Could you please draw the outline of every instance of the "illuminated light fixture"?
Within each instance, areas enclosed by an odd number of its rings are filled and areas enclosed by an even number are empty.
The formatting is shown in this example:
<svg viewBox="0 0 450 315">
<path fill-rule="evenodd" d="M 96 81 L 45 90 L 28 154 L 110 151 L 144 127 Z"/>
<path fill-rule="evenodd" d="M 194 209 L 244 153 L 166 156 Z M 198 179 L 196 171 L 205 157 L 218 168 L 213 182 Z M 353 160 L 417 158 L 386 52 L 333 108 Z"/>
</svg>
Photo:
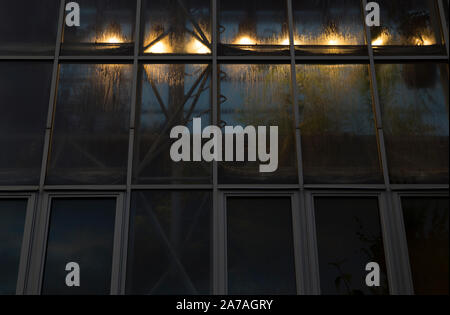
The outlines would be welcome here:
<svg viewBox="0 0 450 315">
<path fill-rule="evenodd" d="M 254 45 L 257 43 L 254 40 L 249 37 L 245 36 L 243 36 L 239 38 L 236 42 L 236 44 L 241 45 Z"/>
<path fill-rule="evenodd" d="M 290 45 L 290 43 L 289 38 L 287 38 L 281 41 L 283 42 L 279 43 L 282 45 L 287 45 L 285 46 Z"/>
<path fill-rule="evenodd" d="M 167 45 L 161 41 L 158 41 L 158 42 L 154 44 L 147 49 L 146 49 L 145 53 L 149 53 L 160 54 L 168 53 L 170 52 L 169 49 L 168 45 Z"/>
<path fill-rule="evenodd" d="M 105 42 L 111 44 L 119 44 L 123 42 L 119 37 L 115 36 L 110 36 L 112 37 L 108 37 Z"/>
<path fill-rule="evenodd" d="M 188 45 L 187 49 L 189 53 L 202 54 L 207 54 L 211 53 L 210 49 L 201 42 L 198 40 L 194 38 Z"/>
<path fill-rule="evenodd" d="M 425 37 L 421 38 L 419 38 L 415 40 L 415 45 L 420 46 L 426 46 L 433 45 L 433 42 L 427 38 Z"/>
</svg>

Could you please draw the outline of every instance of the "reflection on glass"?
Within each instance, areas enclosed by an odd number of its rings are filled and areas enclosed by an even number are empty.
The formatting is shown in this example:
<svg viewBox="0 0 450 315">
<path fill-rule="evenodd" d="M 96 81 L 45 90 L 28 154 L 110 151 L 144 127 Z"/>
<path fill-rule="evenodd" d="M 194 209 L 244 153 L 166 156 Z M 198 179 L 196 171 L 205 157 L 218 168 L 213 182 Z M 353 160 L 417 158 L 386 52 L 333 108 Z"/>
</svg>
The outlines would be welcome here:
<svg viewBox="0 0 450 315">
<path fill-rule="evenodd" d="M 211 54 L 210 17 L 210 0 L 145 0 L 143 9 L 145 21 L 144 43 L 143 52 L 151 54 Z"/>
<path fill-rule="evenodd" d="M 65 295 L 83 295 L 88 294 L 105 295 L 110 293 L 113 245 L 116 204 L 115 199 L 58 199 L 52 201 L 46 256 L 43 280 L 42 293 L 46 295 L 60 294 Z M 68 262 L 76 262 L 80 267 L 80 287 L 68 287 L 65 280 L 68 273 L 65 269 Z"/>
<path fill-rule="evenodd" d="M 16 292 L 16 287 L 22 243 L 27 205 L 27 200 L 13 199 L 1 199 L 0 202 L 0 295 L 14 295 Z"/>
<path fill-rule="evenodd" d="M 297 77 L 298 105 L 300 109 L 301 119 L 302 150 L 305 182 L 309 184 L 324 183 L 382 183 L 382 176 L 378 153 L 378 149 L 374 116 L 372 108 L 367 65 L 297 65 Z"/>
<path fill-rule="evenodd" d="M 261 198 L 241 197 L 229 197 L 227 201 L 227 258 L 228 280 L 228 294 L 233 295 L 292 295 L 296 294 L 296 277 L 295 273 L 292 225 L 291 199 L 284 197 Z"/>
<path fill-rule="evenodd" d="M 43 152 L 45 128 L 50 92 L 50 87 L 52 72 L 52 64 L 37 62 L 0 62 L 0 185 L 38 185 Z"/>
<path fill-rule="evenodd" d="M 375 53 L 384 54 L 411 54 L 438 53 L 443 50 L 441 37 L 439 17 L 435 0 L 399 0 L 395 1 L 387 0 L 380 0 L 379 2 L 381 9 L 381 26 L 371 28 L 372 42 Z"/>
<path fill-rule="evenodd" d="M 386 148 L 391 182 L 398 184 L 406 183 L 411 184 L 421 183 L 448 184 L 449 154 L 449 109 L 448 70 L 447 65 L 424 63 L 422 64 L 380 64 L 376 66 L 378 86 L 382 109 Z"/>
<path fill-rule="evenodd" d="M 289 54 L 289 34 L 287 20 L 286 5 L 286 1 L 254 0 L 228 0 L 226 1 L 220 1 L 219 26 L 220 40 L 219 53 L 227 55 L 241 55 L 262 53 L 265 54 Z"/>
<path fill-rule="evenodd" d="M 261 173 L 259 169 L 260 161 L 252 162 L 248 161 L 248 140 L 245 141 L 245 162 L 219 162 L 219 181 L 226 184 L 230 183 L 281 183 L 288 184 L 298 182 L 295 142 L 294 119 L 292 107 L 290 84 L 290 67 L 286 65 L 269 65 L 263 64 L 241 65 L 220 65 L 220 106 L 218 122 L 222 128 L 222 133 L 225 134 L 225 126 L 256 126 L 266 126 L 267 130 L 271 126 L 278 126 L 278 170 L 272 173 Z"/>
<path fill-rule="evenodd" d="M 211 66 L 203 64 L 152 64 L 143 66 L 141 73 L 142 77 L 142 92 L 141 101 L 138 105 L 137 113 L 134 155 L 135 159 L 133 174 L 133 181 L 137 183 L 211 183 L 211 163 L 203 162 L 173 162 L 170 155 L 171 145 L 178 139 L 170 139 L 171 129 L 175 126 L 188 126 L 192 137 L 193 118 L 201 118 L 203 126 L 210 125 L 211 118 L 210 78 Z"/>
<path fill-rule="evenodd" d="M 132 66 L 127 64 L 61 64 L 60 72 L 50 159 L 47 180 L 47 184 L 125 184 L 128 149 L 130 104 L 131 98 Z"/>
<path fill-rule="evenodd" d="M 46 0 L 44 1 L 27 1 L 26 4 L 21 1 L 0 1 L 0 55 L 54 55 L 56 39 L 60 0 Z"/>
<path fill-rule="evenodd" d="M 413 197 L 402 198 L 402 206 L 406 232 L 412 274 L 415 294 L 449 295 L 449 283 L 448 279 L 449 271 L 449 207 L 448 198 L 441 198 L 429 197 L 425 198 Z"/>
<path fill-rule="evenodd" d="M 201 191 L 181 192 L 158 191 L 156 192 L 134 192 L 132 196 L 126 290 L 127 294 L 161 295 L 174 294 L 180 295 L 211 294 L 211 273 L 212 255 L 211 250 L 212 232 L 211 228 L 212 208 L 212 197 L 210 192 Z"/>
<path fill-rule="evenodd" d="M 358 295 L 389 294 L 386 266 L 382 236 L 381 232 L 377 198 L 363 197 L 365 198 L 320 197 L 315 199 L 315 213 L 321 289 L 321 294 L 332 295 Z M 367 273 L 364 268 L 370 262 L 377 262 L 380 267 L 380 287 L 368 287 L 365 281 Z"/>
<path fill-rule="evenodd" d="M 293 0 L 293 9 L 295 28 L 295 42 L 297 54 L 366 54 L 364 31 L 364 22 L 362 13 L 360 0 L 340 0 L 334 1 L 320 0 L 316 1 L 298 0 Z"/>
<path fill-rule="evenodd" d="M 135 19 L 136 1 L 122 0 L 79 0 L 80 12 L 81 19 L 80 26 L 76 26 L 70 27 L 65 24 L 64 31 L 64 36 L 62 46 L 62 53 L 66 55 L 95 54 L 111 54 L 130 55 L 133 53 L 134 27 Z"/>
</svg>

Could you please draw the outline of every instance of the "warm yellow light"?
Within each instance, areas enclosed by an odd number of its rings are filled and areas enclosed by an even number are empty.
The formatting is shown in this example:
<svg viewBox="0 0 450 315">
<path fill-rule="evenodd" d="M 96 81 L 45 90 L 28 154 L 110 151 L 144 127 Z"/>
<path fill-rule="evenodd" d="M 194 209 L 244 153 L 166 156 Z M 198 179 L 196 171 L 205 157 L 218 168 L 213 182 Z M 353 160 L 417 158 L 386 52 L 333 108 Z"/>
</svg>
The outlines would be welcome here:
<svg viewBox="0 0 450 315">
<path fill-rule="evenodd" d="M 158 41 L 158 42 L 154 44 L 145 50 L 145 53 L 150 53 L 159 54 L 168 53 L 170 52 L 169 49 L 168 45 L 167 45 L 161 41 Z"/>
<path fill-rule="evenodd" d="M 281 45 L 290 45 L 290 43 L 289 38 L 285 38 L 287 39 L 282 40 Z"/>
<path fill-rule="evenodd" d="M 198 40 L 194 38 L 188 45 L 187 49 L 189 53 L 200 54 L 207 54 L 211 53 L 210 49 L 201 42 Z"/>
<path fill-rule="evenodd" d="M 424 46 L 433 45 L 434 43 L 433 41 L 428 38 L 424 37 L 420 38 L 417 38 L 415 41 L 415 45 L 420 46 Z"/>
<path fill-rule="evenodd" d="M 110 36 L 112 37 L 108 37 L 106 40 L 106 43 L 115 44 L 122 43 L 122 41 L 119 37 L 115 36 Z"/>
<path fill-rule="evenodd" d="M 235 44 L 242 45 L 254 45 L 257 43 L 254 40 L 249 37 L 245 36 L 240 37 L 238 40 L 237 40 Z"/>
<path fill-rule="evenodd" d="M 327 44 L 330 45 L 337 45 L 339 44 L 338 40 L 334 39 L 329 39 Z"/>
<path fill-rule="evenodd" d="M 379 46 L 384 45 L 384 41 L 383 38 L 380 37 L 372 41 L 372 45 L 375 46 Z"/>
</svg>

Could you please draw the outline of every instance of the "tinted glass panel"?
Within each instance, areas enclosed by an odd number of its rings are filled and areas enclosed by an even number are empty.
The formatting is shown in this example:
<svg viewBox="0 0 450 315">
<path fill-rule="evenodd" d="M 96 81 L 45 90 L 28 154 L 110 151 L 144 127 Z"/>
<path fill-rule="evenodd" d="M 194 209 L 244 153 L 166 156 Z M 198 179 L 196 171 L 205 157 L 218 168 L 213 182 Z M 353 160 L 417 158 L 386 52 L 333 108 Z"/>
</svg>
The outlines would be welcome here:
<svg viewBox="0 0 450 315">
<path fill-rule="evenodd" d="M 170 138 L 172 128 L 176 126 L 184 126 L 188 128 L 192 139 L 194 118 L 201 118 L 203 127 L 210 125 L 211 121 L 210 75 L 211 67 L 207 65 L 193 64 L 189 65 L 181 64 L 154 64 L 143 66 L 141 73 L 142 78 L 141 101 L 137 110 L 137 120 L 135 143 L 134 183 L 211 183 L 211 171 L 212 163 L 202 162 L 193 162 L 192 149 L 190 162 L 186 161 L 173 162 L 170 152 L 171 147 L 177 139 Z"/>
<path fill-rule="evenodd" d="M 144 53 L 155 54 L 211 54 L 210 19 L 210 0 L 148 0 L 144 2 L 145 26 L 144 45 L 143 49 Z"/>
<path fill-rule="evenodd" d="M 60 73 L 50 160 L 47 183 L 51 184 L 125 184 L 129 133 L 129 116 L 131 97 L 131 65 L 121 64 L 62 64 L 60 68 Z"/>
<path fill-rule="evenodd" d="M 27 205 L 27 200 L 5 199 L 0 199 L 0 295 L 12 295 L 16 293 L 16 287 L 22 243 Z"/>
<path fill-rule="evenodd" d="M 42 290 L 42 294 L 62 294 L 66 295 L 77 294 L 98 294 L 105 295 L 110 293 L 111 273 L 116 205 L 115 199 L 60 199 L 52 201 L 47 248 Z M 80 268 L 80 286 L 66 287 L 66 277 L 69 272 L 64 270 L 69 262 L 76 262 Z"/>
<path fill-rule="evenodd" d="M 376 198 L 349 198 L 321 197 L 315 199 L 315 213 L 319 260 L 321 293 L 328 295 L 354 295 L 389 294 L 386 271 L 386 267 L 378 207 L 378 202 Z M 380 287 L 366 287 L 365 279 L 368 272 L 364 271 L 368 262 L 377 262 L 380 267 Z"/>
<path fill-rule="evenodd" d="M 448 70 L 447 65 L 425 64 L 380 65 L 376 67 L 379 92 L 382 108 L 386 148 L 391 182 L 398 184 L 406 183 L 411 184 L 421 183 L 448 184 L 449 150 L 449 110 Z"/>
<path fill-rule="evenodd" d="M 58 18 L 59 18 L 59 8 L 60 0 L 47 0 L 43 1 L 0 1 L 0 55 L 5 55 L 9 54 L 16 55 L 53 55 L 55 50 Z"/>
<path fill-rule="evenodd" d="M 232 197 L 227 199 L 227 238 L 228 294 L 235 295 L 247 294 L 252 295 L 268 294 L 279 295 L 287 294 L 292 295 L 296 294 L 296 281 L 293 244 L 291 198 L 244 198 Z"/>
<path fill-rule="evenodd" d="M 129 55 L 133 54 L 133 44 L 134 38 L 136 1 L 131 0 L 77 0 L 80 7 L 80 26 L 74 26 L 70 27 L 65 24 L 64 29 L 64 36 L 62 46 L 62 53 L 68 55 L 91 54 L 120 54 Z"/>
<path fill-rule="evenodd" d="M 443 294 L 448 295 L 449 291 L 449 208 L 448 198 L 429 198 L 410 197 L 402 199 L 402 205 L 412 274 L 413 278 L 414 290 L 416 294 Z"/>
<path fill-rule="evenodd" d="M 202 191 L 178 192 L 159 191 L 155 192 L 133 192 L 132 199 L 127 274 L 126 293 L 131 294 L 157 294 L 211 294 L 211 270 L 212 258 L 211 245 L 212 239 L 211 235 L 212 201 L 211 193 Z"/>
<path fill-rule="evenodd" d="M 375 124 L 370 91 L 370 85 L 368 77 L 368 67 L 364 65 L 297 65 L 297 80 L 298 102 L 301 118 L 302 150 L 305 182 L 310 184 L 321 183 L 382 183 L 381 169 L 379 159 Z"/>
<path fill-rule="evenodd" d="M 45 127 L 49 102 L 52 71 L 52 63 L 18 62 L 0 62 L 0 185 L 35 185 L 39 183 L 40 169 L 42 162 L 42 154 L 44 143 Z"/>
</svg>

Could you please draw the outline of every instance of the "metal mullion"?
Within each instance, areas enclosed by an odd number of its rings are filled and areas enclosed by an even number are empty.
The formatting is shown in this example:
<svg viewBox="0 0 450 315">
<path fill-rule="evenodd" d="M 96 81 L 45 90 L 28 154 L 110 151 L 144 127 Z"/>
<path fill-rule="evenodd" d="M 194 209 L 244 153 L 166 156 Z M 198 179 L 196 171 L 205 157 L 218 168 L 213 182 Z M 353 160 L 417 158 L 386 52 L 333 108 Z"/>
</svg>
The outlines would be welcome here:
<svg viewBox="0 0 450 315">
<path fill-rule="evenodd" d="M 447 60 L 448 62 L 449 54 L 449 39 L 448 28 L 446 19 L 445 14 L 445 10 L 443 5 L 442 0 L 438 0 L 438 7 L 441 23 L 441 28 L 444 34 L 444 38 L 447 54 Z"/>
<path fill-rule="evenodd" d="M 54 56 L 37 56 L 19 55 L 7 55 L 9 56 L 2 55 L 1 57 L 0 55 L 0 60 L 19 60 L 24 61 L 31 60 L 35 61 L 38 60 L 54 60 Z"/>
<path fill-rule="evenodd" d="M 431 61 L 435 61 L 433 62 L 439 61 L 448 62 L 448 58 L 447 56 L 439 55 L 423 55 L 417 56 L 419 55 L 401 56 L 382 56 L 376 55 L 378 56 L 374 56 L 374 60 L 378 60 L 386 62 L 396 62 L 401 61 L 410 62 Z"/>
</svg>

